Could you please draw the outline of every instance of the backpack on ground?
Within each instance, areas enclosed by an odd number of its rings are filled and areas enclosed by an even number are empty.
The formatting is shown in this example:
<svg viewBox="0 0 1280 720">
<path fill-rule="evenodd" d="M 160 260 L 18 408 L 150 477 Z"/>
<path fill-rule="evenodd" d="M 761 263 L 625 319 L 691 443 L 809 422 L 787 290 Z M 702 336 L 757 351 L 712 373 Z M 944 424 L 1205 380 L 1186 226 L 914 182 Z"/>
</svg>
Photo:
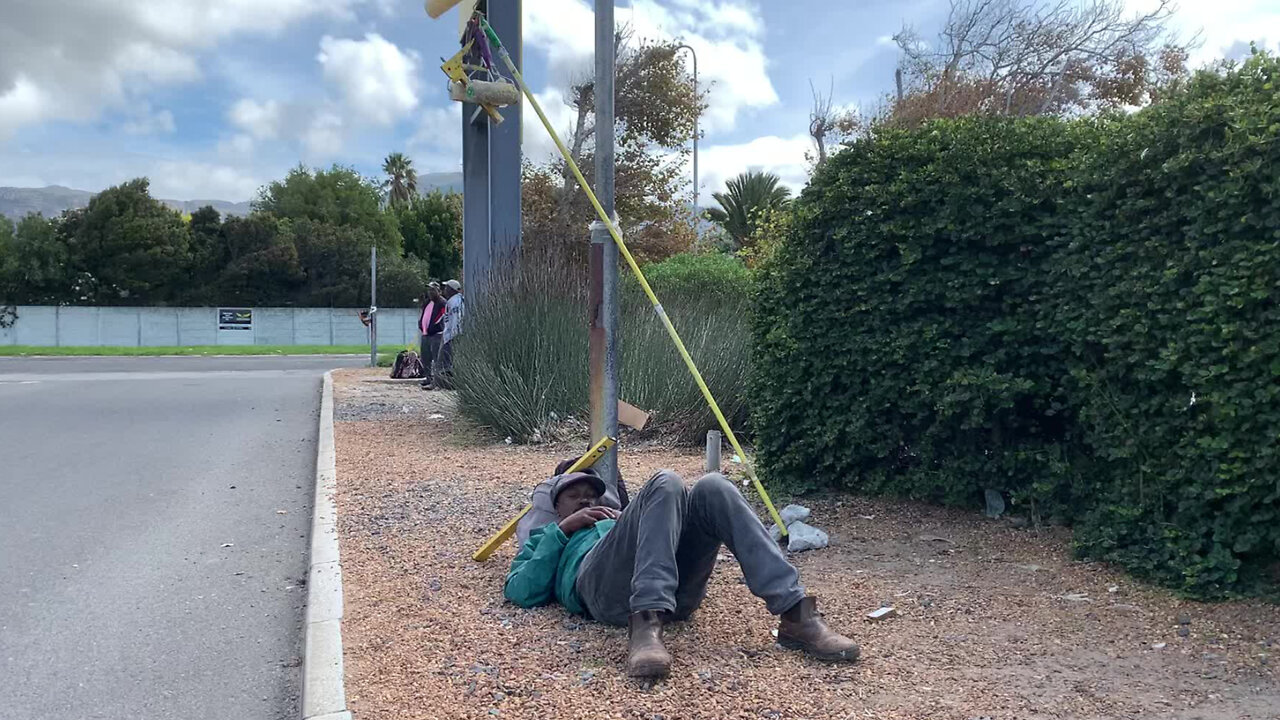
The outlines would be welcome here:
<svg viewBox="0 0 1280 720">
<path fill-rule="evenodd" d="M 390 378 L 397 379 L 422 378 L 425 374 L 425 368 L 417 353 L 408 349 L 399 351 L 394 362 Z"/>
</svg>

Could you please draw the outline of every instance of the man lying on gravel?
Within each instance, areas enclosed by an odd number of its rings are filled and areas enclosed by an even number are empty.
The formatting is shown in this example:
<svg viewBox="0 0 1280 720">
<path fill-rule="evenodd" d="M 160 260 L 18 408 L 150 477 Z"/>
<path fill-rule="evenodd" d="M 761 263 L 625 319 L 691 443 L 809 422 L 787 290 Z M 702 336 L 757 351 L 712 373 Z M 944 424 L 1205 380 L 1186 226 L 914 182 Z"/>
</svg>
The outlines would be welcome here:
<svg viewBox="0 0 1280 720">
<path fill-rule="evenodd" d="M 599 503 L 607 488 L 595 473 L 569 473 L 552 479 L 551 499 L 559 519 L 533 531 L 512 564 L 505 583 L 505 598 L 526 609 L 558 601 L 570 611 L 613 625 L 629 625 L 627 673 L 636 677 L 666 677 L 672 660 L 662 643 L 662 623 L 687 619 L 702 602 L 722 543 L 736 556 L 751 592 L 765 601 L 768 611 L 781 617 L 777 635 L 779 644 L 824 660 L 854 661 L 860 652 L 855 642 L 829 629 L 816 612 L 815 598 L 805 596 L 797 570 L 789 563 L 737 488 L 721 474 L 708 474 L 689 489 L 673 471 L 658 471 L 621 512 Z"/>
</svg>

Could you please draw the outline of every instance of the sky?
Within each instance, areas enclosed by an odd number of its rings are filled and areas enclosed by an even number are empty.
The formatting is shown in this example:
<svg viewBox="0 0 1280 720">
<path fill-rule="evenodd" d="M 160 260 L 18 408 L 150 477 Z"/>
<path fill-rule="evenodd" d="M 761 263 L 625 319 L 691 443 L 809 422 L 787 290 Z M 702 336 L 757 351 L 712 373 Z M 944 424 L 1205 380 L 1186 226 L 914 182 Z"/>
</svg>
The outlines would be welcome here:
<svg viewBox="0 0 1280 720">
<path fill-rule="evenodd" d="M 458 10 L 432 21 L 419 0 L 0 0 L 0 186 L 34 187 L 60 185 L 94 191 L 139 176 L 148 176 L 155 197 L 244 201 L 300 163 L 317 168 L 342 163 L 374 177 L 388 152 L 403 151 L 421 172 L 461 170 L 461 105 L 449 101 L 440 62 L 457 50 Z M 696 49 L 701 87 L 710 92 L 699 156 L 703 204 L 727 179 L 750 168 L 773 171 L 795 190 L 805 184 L 811 83 L 846 106 L 870 106 L 891 89 L 897 54 L 891 36 L 906 25 L 932 37 L 946 16 L 947 0 L 619 0 L 615 16 L 642 38 L 679 38 Z M 558 130 L 568 130 L 572 114 L 562 101 L 564 87 L 591 68 L 593 4 L 587 0 L 523 0 L 524 72 Z M 1201 38 L 1192 62 L 1245 54 L 1250 40 L 1275 50 L 1280 46 L 1280 0 L 1181 0 L 1174 30 Z M 524 111 L 524 152 L 532 160 L 545 160 L 555 150 L 531 111 Z M 1136 11 L 1155 0 L 1125 0 Z"/>
</svg>

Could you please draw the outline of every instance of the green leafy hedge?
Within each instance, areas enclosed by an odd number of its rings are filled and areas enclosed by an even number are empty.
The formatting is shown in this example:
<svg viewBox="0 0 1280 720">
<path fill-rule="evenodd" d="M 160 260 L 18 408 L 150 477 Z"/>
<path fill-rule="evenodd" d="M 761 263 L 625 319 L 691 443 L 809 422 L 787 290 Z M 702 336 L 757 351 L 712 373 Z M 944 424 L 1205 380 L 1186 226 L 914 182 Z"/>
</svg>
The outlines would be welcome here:
<svg viewBox="0 0 1280 720">
<path fill-rule="evenodd" d="M 1280 63 L 1261 54 L 1228 73 L 1201 73 L 1180 96 L 1132 115 L 1097 121 L 971 119 L 935 122 L 915 131 L 885 131 L 832 157 L 797 203 L 791 231 L 758 271 L 761 299 L 752 323 L 759 353 L 751 386 L 761 465 L 771 479 L 799 489 L 847 487 L 955 503 L 978 503 L 983 488 L 998 488 L 1036 516 L 1074 522 L 1079 551 L 1203 596 L 1250 589 L 1280 562 L 1280 307 L 1280 94 L 1274 85 Z"/>
</svg>

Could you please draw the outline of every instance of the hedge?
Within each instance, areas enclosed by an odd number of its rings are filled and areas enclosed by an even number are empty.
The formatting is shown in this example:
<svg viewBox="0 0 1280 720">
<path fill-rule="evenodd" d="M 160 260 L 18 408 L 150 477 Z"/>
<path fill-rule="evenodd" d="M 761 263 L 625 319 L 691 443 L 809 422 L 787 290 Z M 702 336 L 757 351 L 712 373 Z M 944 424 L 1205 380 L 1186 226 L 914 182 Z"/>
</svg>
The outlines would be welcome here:
<svg viewBox="0 0 1280 720">
<path fill-rule="evenodd" d="M 1280 94 L 1275 91 L 1276 59 L 1258 54 L 1237 69 L 1198 75 L 1183 92 L 1138 113 L 1099 120 L 969 119 L 933 122 L 915 131 L 883 130 L 832 157 L 795 204 L 790 230 L 759 269 L 753 329 L 758 351 L 751 386 L 761 468 L 771 480 L 797 489 L 848 488 L 961 504 L 978 503 L 984 488 L 999 489 L 1037 518 L 1072 522 L 1079 552 L 1206 597 L 1253 589 L 1280 563 L 1280 351 L 1276 331 L 1280 322 Z"/>
</svg>

